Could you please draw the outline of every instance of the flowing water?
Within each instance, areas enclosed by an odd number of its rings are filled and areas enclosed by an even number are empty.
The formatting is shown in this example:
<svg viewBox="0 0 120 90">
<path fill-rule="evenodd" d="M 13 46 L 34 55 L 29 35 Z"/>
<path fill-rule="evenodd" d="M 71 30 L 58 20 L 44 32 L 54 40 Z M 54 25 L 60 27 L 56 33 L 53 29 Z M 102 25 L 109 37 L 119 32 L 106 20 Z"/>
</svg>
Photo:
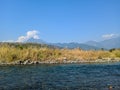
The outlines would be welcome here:
<svg viewBox="0 0 120 90">
<path fill-rule="evenodd" d="M 55 64 L 47 65 L 49 64 L 33 65 L 18 65 L 4 66 L 0 66 L 0 90 L 120 90 L 120 63 L 104 63 L 102 64 Z"/>
</svg>

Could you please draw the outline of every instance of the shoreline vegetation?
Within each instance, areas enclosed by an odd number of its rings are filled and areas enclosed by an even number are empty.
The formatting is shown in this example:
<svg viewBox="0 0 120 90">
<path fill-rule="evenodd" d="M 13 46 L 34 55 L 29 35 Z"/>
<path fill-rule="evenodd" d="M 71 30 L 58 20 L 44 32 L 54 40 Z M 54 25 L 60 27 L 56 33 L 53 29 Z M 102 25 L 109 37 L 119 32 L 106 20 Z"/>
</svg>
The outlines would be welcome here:
<svg viewBox="0 0 120 90">
<path fill-rule="evenodd" d="M 0 65 L 18 65 L 24 64 L 22 65 L 31 64 L 39 64 L 46 63 L 44 64 L 65 63 L 90 63 L 112 62 L 120 62 L 120 49 L 116 49 L 104 50 L 105 49 L 97 50 L 83 50 L 79 48 L 71 49 L 69 49 L 65 48 L 61 49 L 57 47 L 52 46 L 43 44 L 27 43 L 0 43 Z"/>
</svg>

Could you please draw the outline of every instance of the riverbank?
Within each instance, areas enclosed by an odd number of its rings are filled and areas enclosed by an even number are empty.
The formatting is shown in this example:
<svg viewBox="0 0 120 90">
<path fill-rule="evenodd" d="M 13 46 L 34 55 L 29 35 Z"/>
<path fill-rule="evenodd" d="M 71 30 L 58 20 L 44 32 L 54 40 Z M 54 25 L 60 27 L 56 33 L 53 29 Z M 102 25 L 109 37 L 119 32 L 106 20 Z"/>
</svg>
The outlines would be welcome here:
<svg viewBox="0 0 120 90">
<path fill-rule="evenodd" d="M 86 63 L 103 62 L 119 62 L 120 60 L 120 49 L 102 50 L 104 49 L 98 50 L 88 50 L 88 51 L 80 49 L 81 48 L 69 49 L 62 49 L 46 46 L 48 45 L 34 44 L 24 44 L 14 43 L 10 44 L 6 43 L 4 43 L 0 45 L 0 63 L 1 65 L 14 64 L 14 65 L 19 64 L 25 65 L 28 64 L 40 64 L 45 63 L 49 64 L 58 63 Z"/>
<path fill-rule="evenodd" d="M 79 64 L 86 63 L 92 63 L 90 64 L 95 63 L 111 63 L 120 62 L 120 59 L 116 59 L 118 58 L 114 59 L 103 59 L 91 60 L 87 61 L 89 60 L 63 60 L 60 62 L 57 60 L 53 60 L 39 61 L 26 60 L 22 61 L 24 60 L 19 60 L 14 62 L 6 63 L 0 63 L 0 65 L 31 65 L 44 64 L 77 64 L 81 63 Z"/>
</svg>

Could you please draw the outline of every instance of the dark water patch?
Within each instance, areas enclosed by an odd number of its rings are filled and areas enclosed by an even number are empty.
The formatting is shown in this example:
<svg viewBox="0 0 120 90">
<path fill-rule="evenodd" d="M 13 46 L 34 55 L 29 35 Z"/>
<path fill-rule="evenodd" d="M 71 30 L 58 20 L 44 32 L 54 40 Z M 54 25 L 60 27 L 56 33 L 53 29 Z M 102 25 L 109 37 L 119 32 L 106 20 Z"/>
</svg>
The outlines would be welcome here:
<svg viewBox="0 0 120 90">
<path fill-rule="evenodd" d="M 112 87 L 112 90 L 120 90 L 120 63 L 105 63 L 99 64 L 95 63 L 93 64 L 54 64 L 48 65 L 50 64 L 32 65 L 23 65 L 5 66 L 0 66 L 0 90 L 109 90 L 110 87 Z"/>
</svg>

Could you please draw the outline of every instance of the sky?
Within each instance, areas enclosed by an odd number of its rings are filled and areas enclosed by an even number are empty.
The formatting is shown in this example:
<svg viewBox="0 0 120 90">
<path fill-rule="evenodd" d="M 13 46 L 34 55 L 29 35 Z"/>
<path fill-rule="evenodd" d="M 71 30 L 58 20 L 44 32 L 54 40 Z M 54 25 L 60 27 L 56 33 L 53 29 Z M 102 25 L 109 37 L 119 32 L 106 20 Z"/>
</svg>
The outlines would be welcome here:
<svg viewBox="0 0 120 90">
<path fill-rule="evenodd" d="M 21 42 L 30 38 L 39 39 L 41 39 L 47 42 L 54 42 L 52 43 L 59 42 L 79 42 L 77 43 L 85 42 L 91 40 L 99 41 L 102 40 L 112 38 L 120 35 L 120 0 L 0 0 L 0 41 L 17 41 Z"/>
</svg>

